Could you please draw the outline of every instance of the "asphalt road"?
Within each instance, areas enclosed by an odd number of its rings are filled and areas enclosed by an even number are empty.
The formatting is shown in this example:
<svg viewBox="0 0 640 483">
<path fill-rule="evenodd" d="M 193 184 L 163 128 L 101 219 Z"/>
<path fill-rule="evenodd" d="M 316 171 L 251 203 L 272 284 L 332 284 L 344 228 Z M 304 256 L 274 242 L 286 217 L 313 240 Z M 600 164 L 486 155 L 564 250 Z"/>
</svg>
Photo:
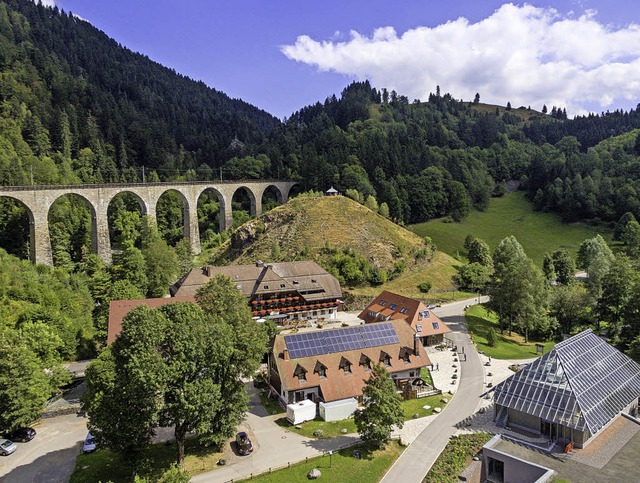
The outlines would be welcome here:
<svg viewBox="0 0 640 483">
<path fill-rule="evenodd" d="M 466 354 L 466 361 L 460 360 L 461 376 L 458 389 L 451 401 L 439 415 L 418 436 L 400 456 L 382 479 L 382 483 L 391 483 L 400 482 L 404 483 L 421 482 L 448 442 L 450 438 L 457 430 L 455 424 L 474 413 L 481 395 L 484 389 L 484 372 L 481 360 L 468 335 L 463 315 L 465 306 L 479 302 L 475 299 L 453 303 L 433 310 L 454 332 L 447 336 L 458 346 L 458 352 L 463 350 Z M 481 297 L 480 301 L 485 302 L 485 297 Z"/>
<path fill-rule="evenodd" d="M 0 457 L 0 480 L 4 483 L 29 483 L 33 482 L 44 483 L 59 483 L 68 481 L 75 467 L 76 456 L 81 452 L 83 442 L 87 434 L 86 418 L 73 415 L 66 415 L 54 418 L 44 419 L 35 427 L 37 434 L 33 440 L 27 443 L 16 443 L 18 449 L 12 454 L 5 457 Z"/>
</svg>

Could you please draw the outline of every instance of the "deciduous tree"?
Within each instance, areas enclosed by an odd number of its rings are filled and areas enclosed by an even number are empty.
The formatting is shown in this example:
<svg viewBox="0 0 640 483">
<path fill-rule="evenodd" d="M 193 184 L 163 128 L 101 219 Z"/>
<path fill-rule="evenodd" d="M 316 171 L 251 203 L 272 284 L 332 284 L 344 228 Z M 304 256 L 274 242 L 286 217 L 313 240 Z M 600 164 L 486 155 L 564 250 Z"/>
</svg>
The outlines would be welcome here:
<svg viewBox="0 0 640 483">
<path fill-rule="evenodd" d="M 591 293 L 595 297 L 599 297 L 601 294 L 603 280 L 610 267 L 614 259 L 614 255 L 600 234 L 593 238 L 583 241 L 579 247 L 578 252 L 577 263 L 578 267 L 586 270 L 588 278 L 587 285 Z"/>
<path fill-rule="evenodd" d="M 362 390 L 365 402 L 363 409 L 355 413 L 354 417 L 356 426 L 363 441 L 375 448 L 384 448 L 389 440 L 393 425 L 402 428 L 404 419 L 400 398 L 397 394 L 394 382 L 390 379 L 390 375 L 381 364 L 376 364 L 373 368 L 369 377 Z"/>
<path fill-rule="evenodd" d="M 45 372 L 45 368 L 42 363 L 32 351 L 15 333 L 11 333 L 7 330 L 0 330 L 0 361 L 2 361 L 2 370 L 0 370 L 0 432 L 8 431 L 30 425 L 39 418 L 44 404 L 52 394 L 52 390 L 49 377 Z"/>
</svg>

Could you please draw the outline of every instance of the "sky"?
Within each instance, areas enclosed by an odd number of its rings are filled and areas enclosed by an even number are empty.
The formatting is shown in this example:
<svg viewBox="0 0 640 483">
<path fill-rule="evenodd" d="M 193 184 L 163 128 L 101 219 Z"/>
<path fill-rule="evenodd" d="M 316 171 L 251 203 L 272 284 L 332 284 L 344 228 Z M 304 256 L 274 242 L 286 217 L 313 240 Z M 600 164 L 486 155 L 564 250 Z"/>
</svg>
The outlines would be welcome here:
<svg viewBox="0 0 640 483">
<path fill-rule="evenodd" d="M 231 97 L 242 99 L 282 119 L 306 106 L 340 93 L 351 81 L 368 79 L 375 88 L 386 88 L 413 99 L 427 99 L 437 86 L 457 99 L 472 100 L 477 92 L 482 103 L 530 107 L 541 111 L 543 105 L 565 107 L 569 116 L 610 110 L 635 108 L 640 102 L 640 3 L 636 0 L 532 0 L 528 3 L 508 3 L 491 0 L 74 0 L 41 0 L 44 4 L 55 5 L 86 20 L 123 45 L 189 77 L 201 81 Z"/>
</svg>

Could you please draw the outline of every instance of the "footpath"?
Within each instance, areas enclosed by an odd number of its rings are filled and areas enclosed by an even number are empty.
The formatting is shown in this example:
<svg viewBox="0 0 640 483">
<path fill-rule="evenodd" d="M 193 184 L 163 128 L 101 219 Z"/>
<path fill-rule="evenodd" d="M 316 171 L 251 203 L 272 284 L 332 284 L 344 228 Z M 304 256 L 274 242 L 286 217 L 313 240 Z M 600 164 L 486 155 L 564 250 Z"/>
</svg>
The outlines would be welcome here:
<svg viewBox="0 0 640 483">
<path fill-rule="evenodd" d="M 458 430 L 455 424 L 474 413 L 478 405 L 479 398 L 484 390 L 484 376 L 483 363 L 469 337 L 463 315 L 444 315 L 457 309 L 447 308 L 441 316 L 442 320 L 455 331 L 449 336 L 460 352 L 464 351 L 466 358 L 459 359 L 460 373 L 460 382 L 456 392 L 452 399 L 442 412 L 427 426 L 421 432 L 396 461 L 382 479 L 382 483 L 395 483 L 400 481 L 404 483 L 421 482 L 441 453 L 450 439 Z"/>
</svg>

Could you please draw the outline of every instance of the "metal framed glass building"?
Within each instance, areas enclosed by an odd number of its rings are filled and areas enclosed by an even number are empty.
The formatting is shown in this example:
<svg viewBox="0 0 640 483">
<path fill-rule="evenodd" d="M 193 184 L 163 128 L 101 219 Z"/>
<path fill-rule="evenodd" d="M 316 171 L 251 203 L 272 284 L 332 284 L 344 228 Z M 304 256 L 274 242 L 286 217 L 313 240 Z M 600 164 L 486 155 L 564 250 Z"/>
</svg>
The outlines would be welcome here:
<svg viewBox="0 0 640 483">
<path fill-rule="evenodd" d="M 548 436 L 550 440 L 563 444 L 574 443 L 576 447 L 582 447 L 621 412 L 627 412 L 636 416 L 640 394 L 640 365 L 595 335 L 591 330 L 587 330 L 556 345 L 552 350 L 496 386 L 494 390 L 495 420 L 498 425 L 518 427 Z"/>
</svg>

